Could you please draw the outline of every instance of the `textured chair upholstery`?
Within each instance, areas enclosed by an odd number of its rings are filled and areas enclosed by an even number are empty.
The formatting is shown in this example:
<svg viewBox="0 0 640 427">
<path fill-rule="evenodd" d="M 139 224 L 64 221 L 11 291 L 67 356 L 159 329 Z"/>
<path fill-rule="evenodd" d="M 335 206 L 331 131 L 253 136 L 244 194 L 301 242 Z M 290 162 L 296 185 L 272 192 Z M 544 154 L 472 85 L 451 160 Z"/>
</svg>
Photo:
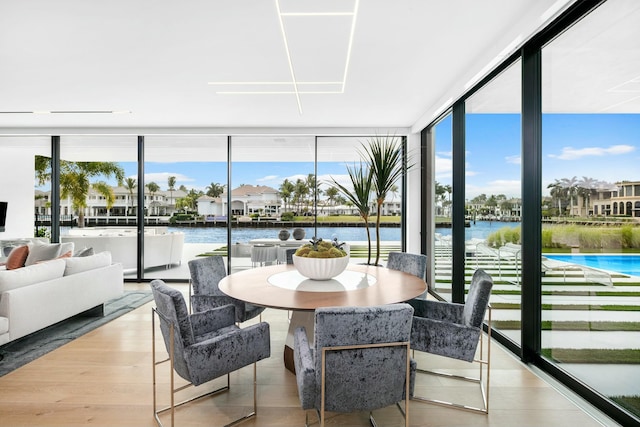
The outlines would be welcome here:
<svg viewBox="0 0 640 427">
<path fill-rule="evenodd" d="M 422 254 L 415 254 L 403 252 L 389 252 L 387 264 L 387 268 L 405 272 L 416 276 L 424 280 L 425 279 L 427 264 L 427 256 Z"/>
<path fill-rule="evenodd" d="M 194 312 L 199 312 L 230 304 L 235 307 L 235 316 L 236 322 L 240 323 L 253 318 L 259 315 L 264 311 L 264 307 L 256 306 L 231 297 L 225 294 L 218 288 L 218 284 L 221 279 L 225 277 L 227 273 L 222 256 L 210 256 L 190 260 L 188 263 L 190 273 L 192 289 L 193 293 L 190 292 L 190 304 Z"/>
<path fill-rule="evenodd" d="M 297 248 L 288 248 L 285 250 L 286 258 L 286 264 L 293 264 L 293 256 L 297 250 Z"/>
<path fill-rule="evenodd" d="M 158 317 L 166 350 L 173 367 L 171 371 L 172 383 L 174 370 L 181 377 L 193 385 L 197 386 L 254 363 L 254 397 L 255 395 L 255 362 L 270 357 L 270 326 L 264 322 L 241 329 L 235 324 L 234 307 L 230 305 L 219 307 L 206 311 L 189 314 L 182 293 L 168 286 L 162 280 L 152 280 L 151 287 L 156 306 L 154 312 Z M 156 365 L 163 362 L 156 362 L 155 338 L 153 339 L 154 413 L 158 424 L 162 425 L 159 418 L 160 413 L 168 410 L 172 411 L 172 426 L 174 419 L 174 412 L 173 395 L 184 387 L 172 390 L 171 406 L 158 411 L 156 404 Z M 225 387 L 214 392 L 227 390 L 229 385 Z M 255 415 L 255 396 L 254 399 L 254 412 L 248 416 Z M 153 331 L 155 335 L 155 315 Z"/>
<path fill-rule="evenodd" d="M 413 310 L 408 304 L 392 304 L 383 306 L 363 307 L 334 307 L 320 308 L 315 311 L 314 328 L 314 345 L 310 345 L 304 327 L 296 329 L 294 335 L 294 359 L 299 396 L 302 409 L 314 409 L 319 412 L 320 424 L 324 425 L 324 411 L 341 412 L 370 411 L 405 401 L 405 414 L 408 414 L 408 401 L 405 397 L 407 392 L 412 395 L 415 376 L 415 363 L 409 359 L 409 342 Z M 408 417 L 404 418 L 408 426 Z M 383 343 L 388 345 L 377 346 Z"/>
<path fill-rule="evenodd" d="M 411 340 L 411 349 L 469 362 L 480 362 L 480 376 L 472 380 L 482 383 L 483 366 L 487 366 L 486 385 L 481 387 L 485 403 L 484 408 L 463 408 L 488 413 L 488 387 L 490 348 L 490 333 L 491 329 L 490 314 L 488 325 L 489 336 L 486 360 L 476 359 L 476 353 L 479 345 L 482 341 L 482 327 L 489 304 L 489 300 L 493 283 L 492 277 L 479 268 L 473 275 L 465 304 L 458 304 L 448 302 L 414 299 L 409 302 L 415 311 L 412 327 Z M 423 371 L 429 373 L 435 373 L 431 371 Z M 455 406 L 465 405 L 449 404 Z"/>
</svg>

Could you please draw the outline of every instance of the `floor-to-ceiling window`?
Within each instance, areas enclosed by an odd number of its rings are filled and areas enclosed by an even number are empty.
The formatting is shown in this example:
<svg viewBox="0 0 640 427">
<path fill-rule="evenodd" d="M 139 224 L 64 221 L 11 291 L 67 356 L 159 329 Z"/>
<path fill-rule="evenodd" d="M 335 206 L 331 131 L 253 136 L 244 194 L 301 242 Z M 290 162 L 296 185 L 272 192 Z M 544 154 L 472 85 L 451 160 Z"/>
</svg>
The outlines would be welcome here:
<svg viewBox="0 0 640 427">
<path fill-rule="evenodd" d="M 227 201 L 225 196 L 227 189 L 227 137 L 212 135 L 151 135 L 144 138 L 144 175 L 145 249 L 145 278 L 167 278 L 188 280 L 190 272 L 184 266 L 189 260 L 205 255 L 223 255 L 226 262 L 227 246 Z"/>
<path fill-rule="evenodd" d="M 95 252 L 106 250 L 111 251 L 113 262 L 121 262 L 126 271 L 135 273 L 137 266 L 135 215 L 129 215 L 130 195 L 124 186 L 128 174 L 136 174 L 136 169 L 128 170 L 125 165 L 137 162 L 137 145 L 135 136 L 85 135 L 62 135 L 60 139 L 60 242 L 73 242 L 75 251 L 91 248 Z"/>
<path fill-rule="evenodd" d="M 494 231 L 485 238 L 484 257 L 495 256 L 495 261 L 487 265 L 497 283 L 491 300 L 496 312 L 499 340 L 531 362 L 556 376 L 591 402 L 627 426 L 640 419 L 638 378 L 640 357 L 636 286 L 640 281 L 639 243 L 640 181 L 635 165 L 640 127 L 640 98 L 638 94 L 638 60 L 640 56 L 640 4 L 627 0 L 610 0 L 601 2 L 576 2 L 558 21 L 529 42 L 465 97 L 465 124 L 455 113 L 458 102 L 453 104 L 452 128 L 465 137 L 454 141 L 453 153 L 464 144 L 466 163 L 462 168 L 454 155 L 453 182 L 462 182 L 461 175 L 465 174 L 466 222 L 475 221 L 521 215 L 523 221 L 502 232 Z M 425 154 L 434 161 L 435 176 L 426 179 L 434 188 L 437 219 L 442 182 L 443 135 L 440 129 L 450 116 L 432 123 L 423 131 Z M 463 264 L 455 260 L 453 272 L 436 244 L 436 290 L 442 296 L 446 280 L 462 271 Z M 493 173 L 501 191 L 492 199 L 491 194 L 478 192 L 476 186 Z M 472 236 L 465 244 L 465 267 L 480 264 L 480 252 L 471 248 Z M 484 141 L 491 154 L 488 172 L 478 173 L 477 166 L 483 155 L 476 152 Z M 509 201 L 506 193 L 517 180 L 508 177 L 521 173 L 521 193 Z M 497 254 L 492 249 L 509 245 L 513 253 Z M 502 121 L 483 131 L 488 118 Z M 483 108 L 500 114 L 479 115 Z M 518 246 L 518 233 L 527 245 Z M 431 207 L 425 205 L 425 215 L 429 216 Z M 522 68 L 516 55 L 522 54 Z"/>
<path fill-rule="evenodd" d="M 626 0 L 610 0 L 542 48 L 543 173 L 542 242 L 543 257 L 542 304 L 542 355 L 602 394 L 640 416 L 640 322 L 637 286 L 640 282 L 640 229 L 634 215 L 635 187 L 640 180 L 638 161 L 640 144 L 640 2 Z"/>
<path fill-rule="evenodd" d="M 433 211 L 435 219 L 435 236 L 433 260 L 435 279 L 435 286 L 431 286 L 439 295 L 447 300 L 451 301 L 452 249 L 452 182 L 452 115 L 448 114 L 433 126 L 432 131 L 435 157 L 433 167 L 435 176 L 434 189 L 434 202 Z"/>
<path fill-rule="evenodd" d="M 493 289 L 494 326 L 499 328 L 515 342 L 520 342 L 520 322 L 521 252 L 520 248 L 521 190 L 521 62 L 518 60 L 480 89 L 465 101 L 465 140 L 466 154 L 465 168 L 466 184 L 465 193 L 466 211 L 465 256 L 466 278 L 468 282 L 474 270 L 480 268 L 491 274 L 497 286 Z"/>
<path fill-rule="evenodd" d="M 275 264 L 286 260 L 283 252 L 286 247 L 296 247 L 313 237 L 316 211 L 315 204 L 315 195 L 318 188 L 315 176 L 315 138 L 311 136 L 234 136 L 231 140 L 231 180 L 230 184 L 231 266 L 232 270 Z"/>
<path fill-rule="evenodd" d="M 363 195 L 362 188 L 366 188 L 367 177 L 370 170 L 365 160 L 367 148 L 373 137 L 357 136 L 359 137 L 318 137 L 318 178 L 321 190 L 319 204 L 318 229 L 323 238 L 336 238 L 341 242 L 346 242 L 350 248 L 352 262 L 365 263 L 385 262 L 389 251 L 400 250 L 402 238 L 401 222 L 402 214 L 402 183 L 400 179 L 392 185 L 381 206 L 380 225 L 379 229 L 380 239 L 380 252 L 377 251 L 377 202 L 373 191 Z"/>
</svg>

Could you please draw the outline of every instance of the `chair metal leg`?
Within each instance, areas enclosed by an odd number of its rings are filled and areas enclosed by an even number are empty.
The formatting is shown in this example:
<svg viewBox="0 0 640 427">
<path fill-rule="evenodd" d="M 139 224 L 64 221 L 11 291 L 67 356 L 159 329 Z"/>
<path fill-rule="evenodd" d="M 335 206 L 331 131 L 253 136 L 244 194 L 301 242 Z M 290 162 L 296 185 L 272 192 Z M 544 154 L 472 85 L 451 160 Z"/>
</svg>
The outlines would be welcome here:
<svg viewBox="0 0 640 427">
<path fill-rule="evenodd" d="M 417 369 L 418 372 L 453 379 L 477 383 L 480 387 L 483 403 L 482 407 L 475 407 L 452 402 L 426 398 L 414 395 L 412 399 L 417 401 L 435 404 L 442 406 L 469 411 L 477 413 L 488 414 L 489 409 L 490 371 L 491 341 L 491 309 L 490 305 L 488 309 L 487 348 L 486 360 L 482 358 L 484 353 L 484 342 L 483 335 L 481 332 L 479 345 L 480 351 L 480 359 L 474 359 L 474 362 L 479 364 L 479 373 L 478 377 L 471 377 L 452 374 L 444 372 L 419 369 Z M 483 372 L 486 366 L 486 378 Z"/>
<path fill-rule="evenodd" d="M 175 394 L 194 385 L 189 383 L 175 389 L 175 373 L 172 356 L 174 350 L 173 346 L 174 340 L 174 328 L 171 324 L 170 331 L 170 344 L 169 357 L 160 361 L 156 361 L 155 328 L 155 314 L 161 315 L 154 309 L 152 309 L 152 358 L 153 392 L 154 417 L 159 427 L 165 427 L 160 419 L 160 414 L 171 411 L 171 427 L 175 427 L 175 409 L 183 405 L 205 397 L 230 390 L 230 373 L 227 374 L 227 381 L 225 385 L 215 390 L 204 393 L 182 401 L 176 404 L 175 401 Z M 170 405 L 158 410 L 157 401 L 157 384 L 156 367 L 161 364 L 170 361 L 170 384 L 171 392 Z M 256 416 L 257 412 L 257 363 L 253 362 L 253 410 L 252 412 L 237 419 L 224 426 L 229 427 Z"/>
</svg>

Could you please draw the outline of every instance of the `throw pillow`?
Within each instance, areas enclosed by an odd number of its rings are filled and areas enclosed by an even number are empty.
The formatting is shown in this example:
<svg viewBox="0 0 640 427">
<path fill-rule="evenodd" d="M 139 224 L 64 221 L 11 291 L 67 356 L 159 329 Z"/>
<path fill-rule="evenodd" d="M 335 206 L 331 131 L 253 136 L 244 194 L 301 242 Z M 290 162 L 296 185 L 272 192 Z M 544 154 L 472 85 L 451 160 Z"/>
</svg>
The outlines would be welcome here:
<svg viewBox="0 0 640 427">
<path fill-rule="evenodd" d="M 73 256 L 72 251 L 69 251 L 65 253 L 58 256 L 56 259 L 67 258 L 69 258 Z"/>
<path fill-rule="evenodd" d="M 98 268 L 109 266 L 112 260 L 111 253 L 107 251 L 103 251 L 91 256 L 83 257 L 73 257 L 65 259 L 66 265 L 64 272 L 64 276 L 67 276 Z"/>
<path fill-rule="evenodd" d="M 37 263 L 38 261 L 42 261 L 54 259 L 60 255 L 60 243 L 53 244 L 35 245 L 30 247 L 28 255 L 24 265 L 27 266 Z"/>
<path fill-rule="evenodd" d="M 25 245 L 14 248 L 10 253 L 6 261 L 6 269 L 9 270 L 20 268 L 24 266 L 29 253 L 29 248 Z"/>
<path fill-rule="evenodd" d="M 91 247 L 85 248 L 87 247 L 85 247 L 73 255 L 75 257 L 85 257 L 89 256 L 94 255 L 94 249 Z"/>
</svg>

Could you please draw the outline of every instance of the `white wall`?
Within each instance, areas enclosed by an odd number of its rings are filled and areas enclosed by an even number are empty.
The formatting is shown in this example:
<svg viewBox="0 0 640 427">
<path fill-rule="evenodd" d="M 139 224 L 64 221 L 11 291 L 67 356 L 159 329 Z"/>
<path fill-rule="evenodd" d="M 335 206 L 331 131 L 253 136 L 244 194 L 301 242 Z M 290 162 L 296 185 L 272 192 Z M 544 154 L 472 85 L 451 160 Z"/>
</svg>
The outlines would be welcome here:
<svg viewBox="0 0 640 427">
<path fill-rule="evenodd" d="M 0 232 L 0 240 L 28 237 L 34 237 L 34 190 L 35 177 L 34 155 L 48 153 L 49 147 L 31 143 L 23 137 L 18 137 L 15 144 L 5 144 L 5 140 L 11 137 L 4 137 L 0 143 L 0 200 L 8 202 L 7 218 L 5 232 Z"/>
</svg>

